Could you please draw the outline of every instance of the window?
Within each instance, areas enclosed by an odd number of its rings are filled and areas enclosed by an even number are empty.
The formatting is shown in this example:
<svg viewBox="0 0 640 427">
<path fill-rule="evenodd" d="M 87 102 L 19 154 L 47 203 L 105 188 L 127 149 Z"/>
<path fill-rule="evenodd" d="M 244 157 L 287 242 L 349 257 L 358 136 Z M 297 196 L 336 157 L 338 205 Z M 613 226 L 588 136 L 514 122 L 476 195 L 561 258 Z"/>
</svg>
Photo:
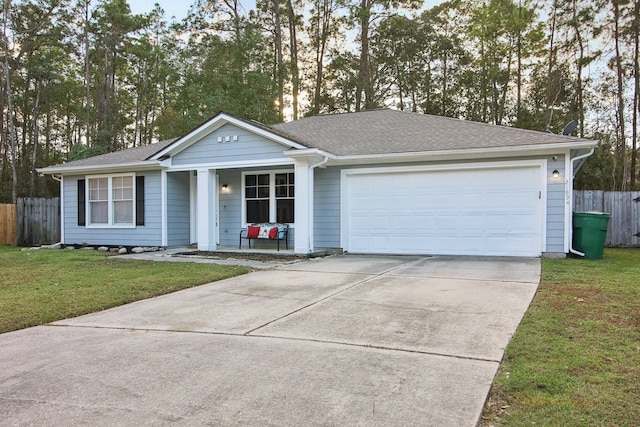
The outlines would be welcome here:
<svg viewBox="0 0 640 427">
<path fill-rule="evenodd" d="M 246 214 L 247 222 L 250 223 L 269 222 L 270 215 L 269 213 L 270 191 L 270 174 L 258 174 L 256 175 L 245 175 L 245 182 Z"/>
<path fill-rule="evenodd" d="M 113 224 L 133 224 L 133 176 L 121 176 L 112 178 L 113 219 Z"/>
<path fill-rule="evenodd" d="M 134 179 L 134 175 L 120 175 L 112 176 L 88 177 L 88 225 L 101 226 L 134 226 L 135 190 Z"/>
<path fill-rule="evenodd" d="M 105 178 L 97 178 L 89 179 L 89 212 L 90 224 L 108 224 L 108 178 L 104 177 Z"/>
<path fill-rule="evenodd" d="M 277 173 L 275 176 L 276 220 L 280 223 L 294 223 L 294 173 Z"/>
<path fill-rule="evenodd" d="M 244 174 L 244 181 L 245 217 L 245 223 L 275 222 L 284 223 L 294 223 L 294 172 L 277 171 L 252 174 Z"/>
</svg>

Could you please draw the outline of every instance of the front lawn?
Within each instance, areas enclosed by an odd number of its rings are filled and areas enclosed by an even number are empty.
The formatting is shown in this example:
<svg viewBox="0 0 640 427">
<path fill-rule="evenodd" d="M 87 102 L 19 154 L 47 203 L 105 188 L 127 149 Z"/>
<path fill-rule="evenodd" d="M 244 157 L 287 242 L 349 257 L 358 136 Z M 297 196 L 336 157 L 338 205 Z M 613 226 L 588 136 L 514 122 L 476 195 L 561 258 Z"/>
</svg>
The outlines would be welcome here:
<svg viewBox="0 0 640 427">
<path fill-rule="evenodd" d="M 243 267 L 177 262 L 158 262 L 115 259 L 97 251 L 81 250 L 45 250 L 25 251 L 9 246 L 0 246 L 0 333 L 37 325 L 101 310 L 131 302 L 247 273 L 250 269 Z"/>
<path fill-rule="evenodd" d="M 543 259 L 542 280 L 533 302 L 507 349 L 484 411 L 482 425 L 529 426 L 637 426 L 640 422 L 640 249 L 607 249 L 603 260 L 566 259 L 562 260 Z"/>
</svg>

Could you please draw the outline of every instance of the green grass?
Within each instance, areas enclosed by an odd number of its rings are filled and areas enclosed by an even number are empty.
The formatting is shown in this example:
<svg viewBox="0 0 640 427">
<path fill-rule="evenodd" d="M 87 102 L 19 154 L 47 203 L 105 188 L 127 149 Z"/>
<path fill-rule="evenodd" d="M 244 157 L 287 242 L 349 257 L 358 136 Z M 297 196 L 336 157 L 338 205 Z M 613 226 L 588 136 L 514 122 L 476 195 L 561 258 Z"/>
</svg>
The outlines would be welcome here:
<svg viewBox="0 0 640 427">
<path fill-rule="evenodd" d="M 115 259 L 97 251 L 79 250 L 49 250 L 21 251 L 16 247 L 0 246 L 0 333 L 11 331 L 97 311 L 135 301 L 247 273 L 249 268 L 206 264 L 141 261 Z"/>
<path fill-rule="evenodd" d="M 542 280 L 533 302 L 506 351 L 484 411 L 482 425 L 529 426 L 640 426 L 640 249 L 607 249 L 603 260 L 583 260 L 579 259 L 543 260 Z"/>
</svg>

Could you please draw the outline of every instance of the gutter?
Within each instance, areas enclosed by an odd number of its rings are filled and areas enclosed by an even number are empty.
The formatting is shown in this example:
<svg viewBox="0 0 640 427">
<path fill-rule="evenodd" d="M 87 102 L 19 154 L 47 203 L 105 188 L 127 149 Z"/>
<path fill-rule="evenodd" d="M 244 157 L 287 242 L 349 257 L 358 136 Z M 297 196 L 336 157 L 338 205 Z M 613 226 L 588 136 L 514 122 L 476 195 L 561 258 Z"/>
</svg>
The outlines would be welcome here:
<svg viewBox="0 0 640 427">
<path fill-rule="evenodd" d="M 416 152 L 408 152 L 377 154 L 349 155 L 338 155 L 333 158 L 334 162 L 338 165 L 343 165 L 374 162 L 387 163 L 390 161 L 401 162 L 430 161 L 441 161 L 454 160 L 462 158 L 486 158 L 524 156 L 542 155 L 551 153 L 560 149 L 564 150 L 569 149 L 579 150 L 580 149 L 589 149 L 593 148 L 596 142 L 589 140 L 581 140 L 576 142 L 566 143 L 568 142 L 537 145 L 526 145 L 506 147 L 490 147 L 470 148 Z"/>
<path fill-rule="evenodd" d="M 133 162 L 105 165 L 95 165 L 72 167 L 64 167 L 64 165 L 59 167 L 54 166 L 35 169 L 42 174 L 57 174 L 66 175 L 88 173 L 92 172 L 96 173 L 105 172 L 115 172 L 121 170 L 130 171 L 133 167 L 137 170 L 152 170 L 162 168 L 162 163 L 155 161 L 138 161 Z"/>
<path fill-rule="evenodd" d="M 581 257 L 585 257 L 585 254 L 573 248 L 573 215 L 571 215 L 569 221 L 570 228 L 571 232 L 571 239 L 569 247 L 569 252 L 575 254 Z M 574 170 L 574 162 L 584 159 L 590 156 L 594 153 L 595 149 L 595 144 L 588 153 L 576 157 L 571 159 L 572 171 L 572 179 L 575 178 L 575 174 L 578 170 Z M 573 194 L 573 185 L 572 187 L 572 196 Z M 573 205 L 573 199 L 572 202 Z"/>
</svg>

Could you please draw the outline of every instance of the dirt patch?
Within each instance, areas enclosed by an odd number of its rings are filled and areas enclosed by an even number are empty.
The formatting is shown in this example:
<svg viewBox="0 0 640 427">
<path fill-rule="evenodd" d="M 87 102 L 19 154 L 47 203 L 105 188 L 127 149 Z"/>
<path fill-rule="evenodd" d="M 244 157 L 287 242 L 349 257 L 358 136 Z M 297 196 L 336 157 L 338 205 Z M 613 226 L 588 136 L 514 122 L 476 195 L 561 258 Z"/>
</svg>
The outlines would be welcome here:
<svg viewBox="0 0 640 427">
<path fill-rule="evenodd" d="M 182 252 L 174 254 L 173 256 L 189 257 L 191 256 L 210 259 L 234 259 L 256 261 L 268 263 L 285 263 L 309 259 L 309 256 L 302 256 L 286 254 L 258 253 L 246 252 L 248 253 L 232 252 L 202 251 L 191 251 L 187 252 Z"/>
</svg>

